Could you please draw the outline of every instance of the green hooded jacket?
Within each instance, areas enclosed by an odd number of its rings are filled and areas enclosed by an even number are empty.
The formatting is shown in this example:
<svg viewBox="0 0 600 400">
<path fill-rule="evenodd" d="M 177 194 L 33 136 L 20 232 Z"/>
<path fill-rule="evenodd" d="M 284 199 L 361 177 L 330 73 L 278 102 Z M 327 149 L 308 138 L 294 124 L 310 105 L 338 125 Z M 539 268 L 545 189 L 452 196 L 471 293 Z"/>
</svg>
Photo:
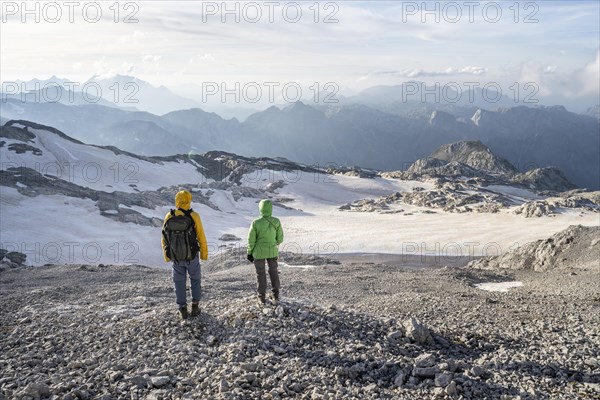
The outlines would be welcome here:
<svg viewBox="0 0 600 400">
<path fill-rule="evenodd" d="M 259 202 L 259 209 L 262 217 L 254 220 L 251 225 L 248 235 L 248 244 L 247 253 L 252 254 L 255 259 L 264 259 L 273 258 L 278 256 L 278 245 L 283 242 L 283 232 L 280 220 L 272 216 L 272 201 L 264 199 Z"/>
</svg>

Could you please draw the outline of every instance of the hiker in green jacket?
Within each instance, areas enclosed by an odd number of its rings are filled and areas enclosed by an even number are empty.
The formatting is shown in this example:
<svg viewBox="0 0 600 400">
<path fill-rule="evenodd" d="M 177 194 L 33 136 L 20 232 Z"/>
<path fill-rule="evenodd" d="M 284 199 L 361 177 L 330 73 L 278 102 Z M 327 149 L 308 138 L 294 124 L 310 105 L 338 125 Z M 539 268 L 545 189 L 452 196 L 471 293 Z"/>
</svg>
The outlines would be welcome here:
<svg viewBox="0 0 600 400">
<path fill-rule="evenodd" d="M 278 245 L 283 242 L 283 232 L 280 220 L 272 216 L 272 201 L 264 199 L 259 202 L 259 209 L 262 216 L 253 221 L 249 230 L 248 239 L 247 257 L 250 262 L 253 262 L 256 270 L 258 285 L 257 289 L 259 301 L 264 304 L 267 286 L 265 268 L 265 260 L 266 260 L 272 288 L 273 299 L 277 302 L 279 299 L 280 285 L 277 260 L 278 254 Z"/>
</svg>

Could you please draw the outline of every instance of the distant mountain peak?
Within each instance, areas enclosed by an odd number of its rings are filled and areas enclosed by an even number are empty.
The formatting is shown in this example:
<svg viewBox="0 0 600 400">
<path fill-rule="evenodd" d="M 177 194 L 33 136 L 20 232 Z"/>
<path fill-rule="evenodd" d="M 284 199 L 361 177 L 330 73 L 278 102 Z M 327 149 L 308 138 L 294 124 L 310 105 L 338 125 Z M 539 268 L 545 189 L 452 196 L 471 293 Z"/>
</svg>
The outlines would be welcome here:
<svg viewBox="0 0 600 400">
<path fill-rule="evenodd" d="M 312 107 L 304 103 L 300 100 L 299 100 L 289 104 L 288 106 L 284 107 L 284 110 L 305 109 L 307 109 L 312 108 Z"/>
<path fill-rule="evenodd" d="M 145 81 L 140 79 L 133 76 L 127 75 L 115 74 L 102 76 L 102 75 L 95 74 L 90 78 L 89 78 L 87 82 L 107 81 L 124 82 L 133 82 L 145 84 L 152 86 L 151 84 Z"/>
<path fill-rule="evenodd" d="M 443 159 L 450 161 L 461 161 L 459 160 L 450 160 L 444 155 L 450 155 L 454 158 L 456 154 L 460 153 L 461 154 L 474 152 L 472 151 L 485 152 L 491 154 L 493 154 L 490 149 L 486 146 L 479 140 L 468 140 L 447 144 L 442 146 L 435 151 L 431 156 L 436 158 Z"/>
<path fill-rule="evenodd" d="M 300 114 L 309 116 L 314 115 L 324 115 L 322 112 L 315 108 L 310 105 L 308 105 L 299 100 L 290 104 L 286 107 L 284 107 L 282 111 L 286 112 L 290 112 L 296 114 Z"/>
<path fill-rule="evenodd" d="M 479 107 L 471 118 L 471 120 L 476 126 L 480 126 L 480 123 L 482 119 L 485 116 L 490 113 L 487 110 L 480 108 Z"/>
<path fill-rule="evenodd" d="M 456 121 L 456 117 L 451 114 L 447 113 L 443 111 L 442 111 L 437 110 L 433 111 L 429 120 L 429 124 L 432 125 L 440 125 L 445 126 L 450 124 L 454 124 Z"/>
<path fill-rule="evenodd" d="M 590 107 L 582 114 L 584 115 L 592 117 L 598 119 L 600 122 L 600 105 L 597 105 Z"/>
</svg>

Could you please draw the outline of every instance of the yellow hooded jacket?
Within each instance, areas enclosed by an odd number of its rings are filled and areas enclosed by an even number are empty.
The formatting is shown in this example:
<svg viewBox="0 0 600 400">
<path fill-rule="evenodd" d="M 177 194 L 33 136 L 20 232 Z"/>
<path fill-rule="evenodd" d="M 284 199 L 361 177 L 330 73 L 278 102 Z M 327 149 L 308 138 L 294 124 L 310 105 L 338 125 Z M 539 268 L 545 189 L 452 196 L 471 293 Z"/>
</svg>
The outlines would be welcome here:
<svg viewBox="0 0 600 400">
<path fill-rule="evenodd" d="M 199 214 L 192 211 L 191 216 L 195 225 L 196 234 L 199 245 L 201 260 L 208 260 L 208 249 L 204 229 Z M 175 197 L 175 207 L 176 205 L 175 215 L 185 215 L 179 209 L 189 210 L 191 208 L 192 194 L 186 190 L 182 190 L 177 193 Z M 165 241 L 161 234 L 161 239 L 163 251 L 163 257 L 166 262 L 171 262 L 170 258 L 167 258 Z M 171 218 L 171 215 L 169 211 L 164 218 L 163 227 L 167 220 Z"/>
</svg>

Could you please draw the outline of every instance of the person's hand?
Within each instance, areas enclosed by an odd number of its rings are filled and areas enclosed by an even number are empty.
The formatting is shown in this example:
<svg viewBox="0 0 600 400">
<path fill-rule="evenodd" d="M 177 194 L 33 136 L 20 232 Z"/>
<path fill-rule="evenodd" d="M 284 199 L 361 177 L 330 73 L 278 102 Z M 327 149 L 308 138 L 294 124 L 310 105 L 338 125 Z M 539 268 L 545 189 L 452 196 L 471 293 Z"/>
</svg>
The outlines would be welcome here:
<svg viewBox="0 0 600 400">
<path fill-rule="evenodd" d="M 254 258 L 252 254 L 248 254 L 247 257 L 248 261 L 253 262 L 254 262 Z"/>
</svg>

